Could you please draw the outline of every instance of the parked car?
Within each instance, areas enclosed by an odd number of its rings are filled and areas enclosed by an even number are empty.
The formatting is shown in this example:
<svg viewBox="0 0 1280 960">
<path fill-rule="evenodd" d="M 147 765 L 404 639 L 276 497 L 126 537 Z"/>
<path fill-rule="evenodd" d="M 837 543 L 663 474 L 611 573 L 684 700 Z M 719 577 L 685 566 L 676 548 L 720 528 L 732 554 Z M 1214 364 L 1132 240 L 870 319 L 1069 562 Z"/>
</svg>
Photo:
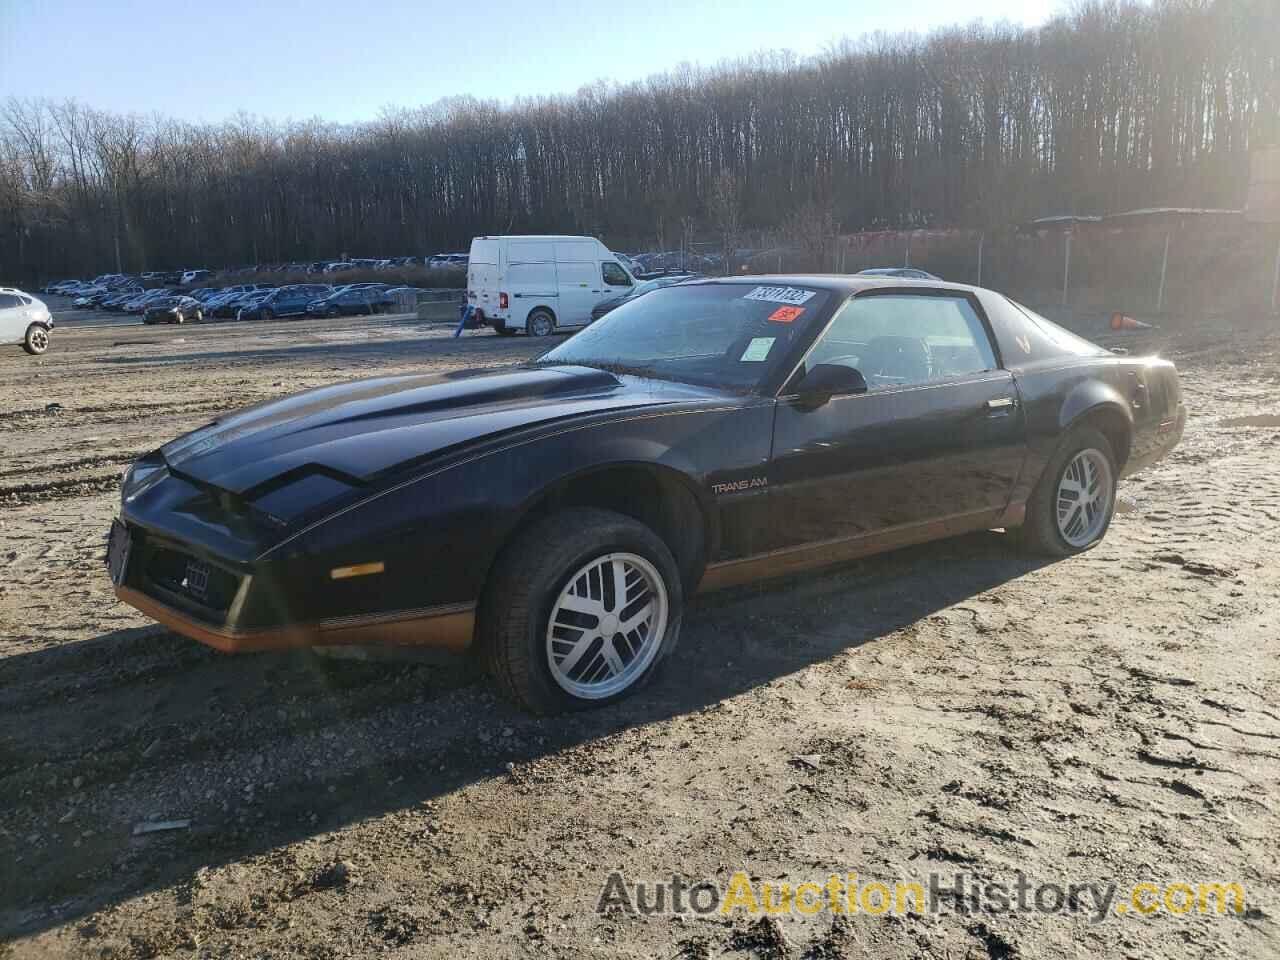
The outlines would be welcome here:
<svg viewBox="0 0 1280 960">
<path fill-rule="evenodd" d="M 325 297 L 317 299 L 307 305 L 307 314 L 313 316 L 332 317 L 358 314 L 371 315 L 389 310 L 389 302 L 383 289 L 361 287 L 356 289 L 337 290 Z"/>
<path fill-rule="evenodd" d="M 198 322 L 203 319 L 203 312 L 201 303 L 190 296 L 168 296 L 155 299 L 148 304 L 143 315 L 143 322 L 148 325 L 158 323 L 182 323 L 189 320 Z"/>
<path fill-rule="evenodd" d="M 653 290 L 694 279 L 700 278 L 695 274 L 673 274 L 671 275 L 638 282 L 630 292 L 600 301 L 592 308 L 591 321 L 594 322 L 624 303 L 628 302 Z"/>
<path fill-rule="evenodd" d="M 225 288 L 219 293 L 206 300 L 203 305 L 206 315 L 222 318 L 231 318 L 236 316 L 238 311 L 245 305 L 247 300 L 257 294 L 264 294 L 274 288 L 265 285 L 253 284 L 241 284 Z"/>
<path fill-rule="evenodd" d="M 132 314 L 142 314 L 151 303 L 159 299 L 171 296 L 170 291 L 163 287 L 155 287 L 147 290 L 124 302 L 122 308 L 125 313 Z"/>
<path fill-rule="evenodd" d="M 205 309 L 216 317 L 240 319 L 243 310 L 252 306 L 264 299 L 271 292 L 271 288 L 255 289 L 235 293 L 221 300 L 216 307 Z"/>
<path fill-rule="evenodd" d="M 247 293 L 234 304 L 235 310 L 235 319 L 242 321 L 251 319 L 251 315 L 260 305 L 266 299 L 272 294 L 275 290 L 264 290 Z"/>
<path fill-rule="evenodd" d="M 109 312 L 122 312 L 125 304 L 139 295 L 143 292 L 140 288 L 132 287 L 114 292 L 104 297 L 99 301 L 98 308 Z"/>
<path fill-rule="evenodd" d="M 241 308 L 240 320 L 268 320 L 278 317 L 303 316 L 307 313 L 308 304 L 331 294 L 331 288 L 322 284 L 296 284 L 278 288 L 254 303 Z"/>
<path fill-rule="evenodd" d="M 101 297 L 106 295 L 109 291 L 105 286 L 93 286 L 83 289 L 80 295 L 76 297 L 73 302 L 73 306 L 78 309 L 84 309 L 94 307 Z"/>
<path fill-rule="evenodd" d="M 205 269 L 196 269 L 183 272 L 180 278 L 180 283 L 185 286 L 189 286 L 206 280 L 212 276 L 212 271 Z"/>
<path fill-rule="evenodd" d="M 693 281 L 639 297 L 525 366 L 460 376 L 412 375 L 328 386 L 225 416 L 140 458 L 124 477 L 120 515 L 110 530 L 107 566 L 118 598 L 178 632 L 225 651 L 398 642 L 476 651 L 501 692 L 532 711 L 548 713 L 612 702 L 651 681 L 676 644 L 686 596 L 990 527 L 1019 531 L 1008 539 L 1053 557 L 1080 553 L 1102 541 L 1115 508 L 1117 482 L 1173 450 L 1187 419 L 1176 370 L 1167 359 L 1118 356 L 1066 331 L 994 291 L 934 281 L 898 290 L 892 277 L 773 277 Z"/>
<path fill-rule="evenodd" d="M 384 282 L 360 282 L 340 286 L 332 288 L 333 292 L 342 292 L 361 289 L 385 291 L 391 289 L 392 285 Z"/>
<path fill-rule="evenodd" d="M 914 268 L 902 267 L 886 267 L 884 268 L 871 268 L 860 271 L 855 275 L 862 276 L 874 276 L 907 279 L 930 280 L 935 281 L 941 279 L 925 271 Z"/>
<path fill-rule="evenodd" d="M 469 255 L 464 253 L 453 253 L 451 254 L 440 254 L 430 257 L 427 263 L 427 268 L 436 270 L 455 269 L 467 269 L 469 262 Z"/>
<path fill-rule="evenodd" d="M 636 281 L 601 241 L 590 237 L 558 236 L 501 236 L 476 238 L 472 241 L 466 303 L 474 310 L 478 323 L 491 325 L 496 332 L 505 335 L 522 330 L 534 336 L 546 336 L 558 330 L 572 329 L 590 324 L 592 309 L 599 301 L 631 292 Z"/>
<path fill-rule="evenodd" d="M 48 348 L 54 321 L 46 304 L 39 299 L 17 288 L 0 286 L 0 343 L 19 343 L 28 354 L 35 355 L 43 354 Z"/>
</svg>

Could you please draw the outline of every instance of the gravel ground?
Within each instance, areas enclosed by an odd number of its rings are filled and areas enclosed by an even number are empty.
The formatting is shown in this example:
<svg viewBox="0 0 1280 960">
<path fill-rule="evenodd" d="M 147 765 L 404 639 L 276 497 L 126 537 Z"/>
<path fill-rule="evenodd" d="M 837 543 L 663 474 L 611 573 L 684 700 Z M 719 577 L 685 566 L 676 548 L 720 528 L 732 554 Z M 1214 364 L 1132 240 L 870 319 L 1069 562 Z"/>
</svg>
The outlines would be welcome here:
<svg viewBox="0 0 1280 960">
<path fill-rule="evenodd" d="M 528 357 L 543 344 L 476 333 L 459 339 L 408 318 L 192 326 L 59 328 L 45 357 L 0 356 L 0 957 L 436 957 L 873 957 L 1280 956 L 1280 704 L 1277 640 L 1280 604 L 1280 337 L 1260 323 L 1232 329 L 1201 323 L 1157 339 L 1180 366 L 1192 419 L 1175 455 L 1122 486 L 1122 510 L 1099 549 L 1049 565 L 1013 554 L 998 531 L 908 550 L 793 580 L 697 598 L 667 675 L 633 702 L 565 719 L 533 720 L 494 698 L 463 662 L 325 662 L 303 654 L 225 657 L 163 630 L 113 599 L 100 559 L 125 463 L 219 412 L 323 383 L 373 374 L 493 366 Z M 977 882 L 1105 883 L 1237 881 L 1248 891 L 1241 916 L 972 914 L 951 902 L 938 915 L 780 917 L 598 914 L 594 908 L 610 870 L 632 879 L 751 877 L 789 883 L 849 873 L 888 883 L 962 871 Z"/>
</svg>

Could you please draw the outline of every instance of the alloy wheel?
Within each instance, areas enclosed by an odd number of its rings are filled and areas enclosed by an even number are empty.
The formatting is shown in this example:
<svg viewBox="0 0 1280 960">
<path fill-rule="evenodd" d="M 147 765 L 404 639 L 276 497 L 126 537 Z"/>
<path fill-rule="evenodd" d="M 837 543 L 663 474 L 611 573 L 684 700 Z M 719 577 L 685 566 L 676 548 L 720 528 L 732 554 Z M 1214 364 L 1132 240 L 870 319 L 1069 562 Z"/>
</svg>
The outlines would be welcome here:
<svg viewBox="0 0 1280 960">
<path fill-rule="evenodd" d="M 595 558 L 578 570 L 568 581 L 553 606 L 546 631 L 546 653 L 551 675 L 559 686 L 574 697 L 592 700 L 610 697 L 625 690 L 643 676 L 656 657 L 667 629 L 668 599 L 665 583 L 653 564 L 638 554 L 618 552 Z"/>
<path fill-rule="evenodd" d="M 1068 463 L 1060 480 L 1056 498 L 1058 531 L 1070 547 L 1083 547 L 1094 541 L 1105 527 L 1109 516 L 1114 486 L 1110 459 L 1099 450 L 1091 448 L 1080 451 Z"/>
<path fill-rule="evenodd" d="M 29 335 L 28 340 L 31 347 L 35 352 L 40 353 L 44 352 L 47 348 L 49 344 L 49 334 L 41 327 L 35 327 Z"/>
</svg>

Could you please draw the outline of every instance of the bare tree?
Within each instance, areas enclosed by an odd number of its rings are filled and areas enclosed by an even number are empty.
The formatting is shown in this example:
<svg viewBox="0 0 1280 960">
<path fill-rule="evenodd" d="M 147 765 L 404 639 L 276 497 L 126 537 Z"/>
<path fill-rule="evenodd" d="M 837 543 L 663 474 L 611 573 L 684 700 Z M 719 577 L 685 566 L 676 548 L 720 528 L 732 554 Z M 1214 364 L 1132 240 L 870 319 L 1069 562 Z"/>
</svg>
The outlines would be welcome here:
<svg viewBox="0 0 1280 960">
<path fill-rule="evenodd" d="M 1159 205 L 1234 207 L 1242 202 L 1250 149 L 1280 140 L 1280 6 L 1256 0 L 1083 0 L 1041 27 L 975 26 L 940 31 L 928 37 L 878 35 L 841 43 L 813 60 L 766 53 L 713 69 L 689 67 L 626 86 L 591 85 L 573 95 L 520 100 L 510 106 L 458 97 L 350 127 L 315 121 L 279 126 L 245 115 L 214 125 L 101 113 L 76 103 L 10 100 L 0 105 L 0 263 L 23 279 L 93 272 L 120 264 L 127 270 L 330 257 L 345 249 L 371 256 L 459 249 L 475 234 L 498 231 L 597 232 L 616 247 L 687 242 L 687 218 L 697 216 L 705 237 L 732 252 L 746 231 L 786 231 L 824 263 L 836 223 L 849 230 L 946 224 L 991 227 L 1045 214 Z"/>
</svg>

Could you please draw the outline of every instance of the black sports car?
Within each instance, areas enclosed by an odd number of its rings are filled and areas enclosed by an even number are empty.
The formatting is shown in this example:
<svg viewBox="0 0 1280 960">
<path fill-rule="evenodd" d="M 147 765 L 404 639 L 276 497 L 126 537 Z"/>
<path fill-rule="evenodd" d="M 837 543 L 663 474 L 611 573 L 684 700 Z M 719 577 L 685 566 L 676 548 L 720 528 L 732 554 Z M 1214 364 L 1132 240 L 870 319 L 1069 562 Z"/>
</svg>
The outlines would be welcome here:
<svg viewBox="0 0 1280 960">
<path fill-rule="evenodd" d="M 189 320 L 199 321 L 203 319 L 202 303 L 189 296 L 172 296 L 159 298 L 147 304 L 143 314 L 144 324 L 167 323 L 182 323 Z"/>
<path fill-rule="evenodd" d="M 125 476 L 120 516 L 109 534 L 108 567 L 120 598 L 179 632 L 226 651 L 337 644 L 419 644 L 480 651 L 500 689 L 530 709 L 547 712 L 613 700 L 648 681 L 676 643 L 685 596 L 977 529 L 1016 527 L 1028 547 L 1061 556 L 1087 549 L 1103 538 L 1113 513 L 1117 480 L 1169 452 L 1186 422 L 1176 371 L 1167 360 L 1117 356 L 1062 329 L 996 292 L 959 285 L 871 278 L 790 276 L 699 281 L 658 290 L 632 301 L 527 365 L 476 374 L 385 377 L 317 389 L 220 418 L 140 459 Z"/>
</svg>

